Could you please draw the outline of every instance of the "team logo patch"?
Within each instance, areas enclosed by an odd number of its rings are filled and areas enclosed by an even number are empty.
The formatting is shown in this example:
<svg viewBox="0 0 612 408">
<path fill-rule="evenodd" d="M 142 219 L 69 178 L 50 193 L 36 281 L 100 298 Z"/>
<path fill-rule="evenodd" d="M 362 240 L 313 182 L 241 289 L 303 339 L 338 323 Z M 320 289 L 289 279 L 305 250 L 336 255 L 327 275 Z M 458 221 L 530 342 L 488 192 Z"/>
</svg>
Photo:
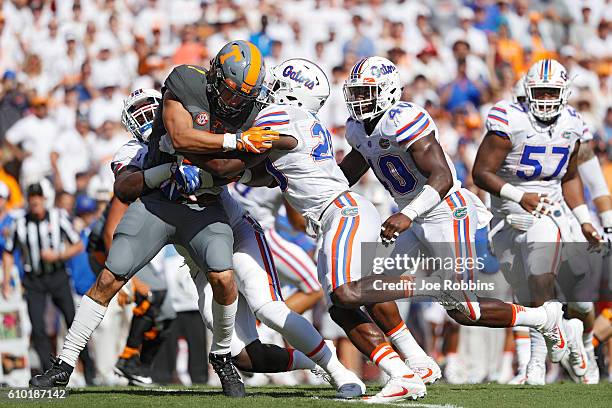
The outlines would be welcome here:
<svg viewBox="0 0 612 408">
<path fill-rule="evenodd" d="M 461 208 L 456 208 L 453 212 L 453 218 L 460 220 L 466 218 L 468 213 L 468 211 L 467 207 L 459 207 Z"/>
<path fill-rule="evenodd" d="M 562 137 L 566 139 L 570 139 L 573 133 L 570 131 L 565 131 L 562 135 Z"/>
<path fill-rule="evenodd" d="M 358 215 L 358 207 L 346 207 L 341 210 L 342 217 L 354 217 Z"/>
<path fill-rule="evenodd" d="M 203 126 L 209 121 L 209 117 L 207 112 L 201 112 L 196 116 L 195 121 L 198 125 Z"/>
<path fill-rule="evenodd" d="M 390 146 L 390 141 L 387 139 L 382 138 L 384 139 L 379 139 L 379 146 L 383 149 L 388 149 Z"/>
</svg>

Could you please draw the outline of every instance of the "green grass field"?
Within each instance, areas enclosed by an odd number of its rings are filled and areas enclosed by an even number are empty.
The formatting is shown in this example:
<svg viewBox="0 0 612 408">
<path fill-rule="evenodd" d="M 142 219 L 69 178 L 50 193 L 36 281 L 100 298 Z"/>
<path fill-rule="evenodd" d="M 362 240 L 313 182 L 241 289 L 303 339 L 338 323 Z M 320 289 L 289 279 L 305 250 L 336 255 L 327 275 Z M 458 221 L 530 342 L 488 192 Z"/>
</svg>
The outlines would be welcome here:
<svg viewBox="0 0 612 408">
<path fill-rule="evenodd" d="M 24 401 L 0 401 L 2 407 L 24 406 L 31 407 L 49 407 L 56 406 L 80 408 L 107 407 L 154 408 L 194 407 L 235 408 L 256 408 L 343 407 L 359 405 L 366 405 L 358 401 L 339 401 L 334 399 L 334 392 L 328 387 L 310 387 L 306 386 L 286 387 L 269 386 L 269 387 L 247 388 L 248 397 L 240 400 L 224 398 L 218 388 L 202 387 L 179 387 L 146 389 L 129 387 L 98 387 L 83 389 L 71 389 L 69 397 L 64 400 Z M 428 387 L 428 397 L 415 402 L 407 401 L 389 405 L 395 405 L 403 407 L 449 408 L 454 407 L 550 407 L 595 408 L 612 406 L 612 384 L 604 384 L 588 386 L 566 383 L 536 387 L 489 384 L 456 386 L 440 384 Z M 377 391 L 379 387 L 369 387 L 369 393 Z"/>
</svg>

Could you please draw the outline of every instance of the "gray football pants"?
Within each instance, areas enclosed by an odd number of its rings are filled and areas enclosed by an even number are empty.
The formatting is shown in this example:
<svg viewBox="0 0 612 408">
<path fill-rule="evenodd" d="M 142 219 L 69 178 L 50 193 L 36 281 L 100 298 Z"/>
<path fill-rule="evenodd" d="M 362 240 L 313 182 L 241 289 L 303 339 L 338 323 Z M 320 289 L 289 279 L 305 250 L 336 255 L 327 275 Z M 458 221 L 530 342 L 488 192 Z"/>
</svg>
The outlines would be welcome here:
<svg viewBox="0 0 612 408">
<path fill-rule="evenodd" d="M 233 234 L 226 214 L 220 203 L 206 206 L 173 202 L 166 199 L 160 191 L 154 191 L 131 204 L 116 229 L 105 267 L 115 275 L 128 279 L 141 269 L 167 244 L 175 244 L 184 247 L 202 271 L 223 271 L 232 269 L 233 243 Z"/>
</svg>

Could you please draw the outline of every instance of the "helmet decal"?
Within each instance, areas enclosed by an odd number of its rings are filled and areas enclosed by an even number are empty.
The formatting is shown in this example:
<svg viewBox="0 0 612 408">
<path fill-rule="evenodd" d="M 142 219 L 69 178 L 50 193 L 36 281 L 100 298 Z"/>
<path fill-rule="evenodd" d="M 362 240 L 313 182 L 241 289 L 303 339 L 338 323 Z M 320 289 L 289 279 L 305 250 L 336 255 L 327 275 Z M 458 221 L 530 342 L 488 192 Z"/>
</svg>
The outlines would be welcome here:
<svg viewBox="0 0 612 408">
<path fill-rule="evenodd" d="M 261 54 L 259 50 L 255 45 L 250 42 L 246 42 L 251 52 L 251 62 L 244 82 L 241 87 L 241 90 L 249 94 L 255 85 L 259 77 L 262 66 L 263 66 Z"/>
</svg>

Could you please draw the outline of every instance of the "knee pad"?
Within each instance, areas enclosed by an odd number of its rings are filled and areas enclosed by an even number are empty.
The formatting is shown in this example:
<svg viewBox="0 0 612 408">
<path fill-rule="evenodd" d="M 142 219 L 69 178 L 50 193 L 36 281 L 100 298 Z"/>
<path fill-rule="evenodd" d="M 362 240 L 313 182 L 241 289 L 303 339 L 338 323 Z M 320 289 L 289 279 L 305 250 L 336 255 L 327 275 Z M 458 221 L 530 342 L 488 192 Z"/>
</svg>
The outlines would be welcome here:
<svg viewBox="0 0 612 408">
<path fill-rule="evenodd" d="M 332 320 L 342 328 L 356 326 L 360 324 L 365 324 L 372 323 L 372 320 L 360 309 L 345 309 L 337 306 L 333 306 L 329 308 L 329 312 Z"/>
<path fill-rule="evenodd" d="M 583 315 L 587 314 L 593 310 L 594 310 L 594 306 L 592 302 L 569 302 L 568 305 L 568 309 L 570 309 Z"/>
<path fill-rule="evenodd" d="M 288 317 L 291 313 L 291 311 L 283 301 L 271 301 L 258 309 L 255 313 L 257 319 L 271 328 L 276 331 L 282 330 Z"/>
</svg>

